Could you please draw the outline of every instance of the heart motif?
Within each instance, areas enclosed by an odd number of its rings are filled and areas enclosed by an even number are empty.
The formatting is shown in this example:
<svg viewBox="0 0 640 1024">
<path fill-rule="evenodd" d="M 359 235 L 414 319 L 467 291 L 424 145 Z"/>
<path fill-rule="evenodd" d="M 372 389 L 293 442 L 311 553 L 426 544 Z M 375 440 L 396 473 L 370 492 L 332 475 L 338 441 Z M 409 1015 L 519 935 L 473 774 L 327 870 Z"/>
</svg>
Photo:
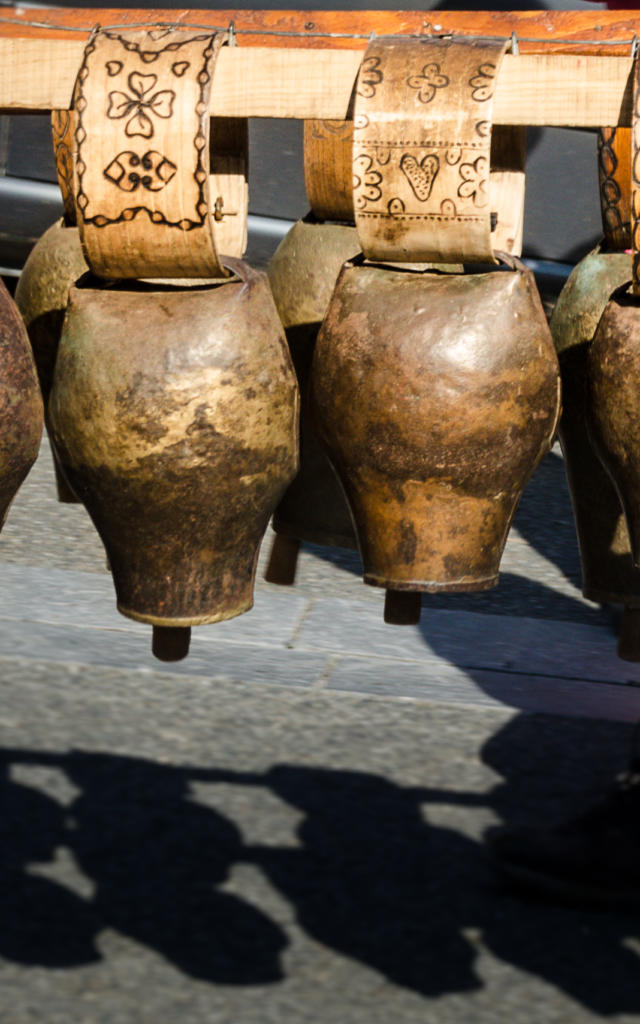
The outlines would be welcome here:
<svg viewBox="0 0 640 1024">
<path fill-rule="evenodd" d="M 430 197 L 435 179 L 439 171 L 440 162 L 437 154 L 428 154 L 419 162 L 413 155 L 406 153 L 401 157 L 400 166 L 418 200 L 425 203 Z"/>
</svg>

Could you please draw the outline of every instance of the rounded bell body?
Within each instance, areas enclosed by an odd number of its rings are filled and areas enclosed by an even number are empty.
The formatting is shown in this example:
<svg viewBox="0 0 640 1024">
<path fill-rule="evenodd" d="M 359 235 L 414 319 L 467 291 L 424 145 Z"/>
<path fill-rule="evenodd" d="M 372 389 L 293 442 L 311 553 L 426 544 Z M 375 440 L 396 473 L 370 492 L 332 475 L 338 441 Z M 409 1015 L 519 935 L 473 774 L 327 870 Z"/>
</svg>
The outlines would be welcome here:
<svg viewBox="0 0 640 1024">
<path fill-rule="evenodd" d="M 626 519 L 633 563 L 640 568 L 640 416 L 640 298 L 630 294 L 624 285 L 612 295 L 603 313 L 588 354 L 587 406 L 588 424 L 593 444 L 615 487 Z"/>
<path fill-rule="evenodd" d="M 354 262 L 344 266 L 317 343 L 313 371 L 313 398 L 318 428 L 348 495 L 358 533 L 365 582 L 395 590 L 437 591 L 482 590 L 494 585 L 511 518 L 524 485 L 552 440 L 559 411 L 559 376 L 555 352 L 532 275 L 523 269 L 465 275 L 403 270 Z"/>
<path fill-rule="evenodd" d="M 51 226 L 41 237 L 32 250 L 24 266 L 16 288 L 15 300 L 26 326 L 34 357 L 45 407 L 45 420 L 48 421 L 47 404 L 52 384 L 56 358 L 70 287 L 88 269 L 82 250 L 77 227 L 66 227 L 61 220 Z M 63 475 L 54 448 L 53 452 L 59 501 L 70 502 L 77 501 Z"/>
<path fill-rule="evenodd" d="M 582 568 L 583 595 L 592 601 L 622 603 L 630 607 L 640 607 L 640 572 L 633 566 L 626 523 L 616 490 L 596 451 L 589 432 L 587 409 L 587 375 L 590 349 L 601 317 L 612 293 L 630 279 L 630 258 L 624 253 L 606 253 L 597 248 L 576 265 L 559 296 L 550 324 L 558 356 L 562 379 L 563 407 L 559 427 L 559 433 L 571 495 Z"/>
<path fill-rule="evenodd" d="M 186 626 L 230 618 L 251 608 L 258 548 L 272 511 L 297 469 L 298 394 L 293 368 L 265 275 L 229 259 L 228 264 L 238 276 L 212 284 L 183 288 L 157 283 L 129 283 L 110 288 L 91 279 L 72 289 L 59 350 L 50 402 L 51 425 L 64 470 L 88 510 L 104 542 L 114 579 L 120 612 L 157 626 Z"/>
<path fill-rule="evenodd" d="M 355 228 L 348 225 L 298 221 L 283 239 L 270 262 L 268 275 L 277 309 L 283 324 L 300 386 L 301 402 L 300 427 L 300 470 L 285 493 L 273 517 L 273 527 L 276 533 L 319 544 L 356 548 L 357 543 L 349 509 L 343 491 L 324 450 L 315 434 L 307 396 L 314 346 L 342 264 L 360 250 Z"/>
<path fill-rule="evenodd" d="M 0 526 L 4 523 L 11 503 L 37 457 L 43 429 L 43 405 L 33 358 L 25 328 L 19 313 L 5 286 L 0 281 Z"/>
</svg>

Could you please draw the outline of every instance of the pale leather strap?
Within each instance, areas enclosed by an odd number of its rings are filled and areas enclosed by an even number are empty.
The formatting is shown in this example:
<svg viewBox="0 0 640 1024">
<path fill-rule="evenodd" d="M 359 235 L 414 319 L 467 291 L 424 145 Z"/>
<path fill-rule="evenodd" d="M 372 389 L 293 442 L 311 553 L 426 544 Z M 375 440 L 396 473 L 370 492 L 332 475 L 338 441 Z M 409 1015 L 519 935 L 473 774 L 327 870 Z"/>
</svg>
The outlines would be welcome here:
<svg viewBox="0 0 640 1024">
<path fill-rule="evenodd" d="M 494 249 L 518 254 L 521 249 L 524 197 L 524 138 L 522 130 L 503 129 L 495 132 L 496 175 L 490 180 L 492 152 L 492 97 L 502 58 L 509 44 L 508 40 L 465 37 L 451 38 L 380 37 L 369 42 L 356 85 L 353 159 L 355 220 L 364 255 L 373 260 L 455 262 L 495 262 Z"/>
<path fill-rule="evenodd" d="M 172 29 L 128 32 L 104 31 L 96 33 L 87 44 L 75 89 L 76 137 L 74 188 L 78 226 L 87 261 L 96 274 L 106 278 L 227 276 L 218 254 L 241 256 L 246 240 L 247 201 L 246 152 L 227 153 L 221 163 L 211 167 L 210 140 L 210 92 L 217 53 L 224 40 L 223 34 L 189 34 Z"/>
<path fill-rule="evenodd" d="M 640 295 L 640 57 L 636 56 L 633 63 L 633 94 L 632 117 L 631 183 L 631 238 L 632 260 L 632 291 L 634 295 Z"/>
</svg>

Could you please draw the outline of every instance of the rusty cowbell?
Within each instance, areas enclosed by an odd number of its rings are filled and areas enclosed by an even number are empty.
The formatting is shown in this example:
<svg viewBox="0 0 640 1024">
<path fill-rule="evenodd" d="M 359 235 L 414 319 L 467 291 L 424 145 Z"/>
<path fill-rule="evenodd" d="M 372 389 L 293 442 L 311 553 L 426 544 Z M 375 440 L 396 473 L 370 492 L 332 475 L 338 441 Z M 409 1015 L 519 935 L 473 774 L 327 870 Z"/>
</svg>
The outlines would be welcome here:
<svg viewBox="0 0 640 1024">
<path fill-rule="evenodd" d="M 35 361 L 45 409 L 45 420 L 48 429 L 48 400 L 51 388 L 57 353 L 70 287 L 88 269 L 81 247 L 77 227 L 65 225 L 62 219 L 51 226 L 35 244 L 23 268 L 16 289 L 15 300 L 25 323 Z M 62 472 L 55 449 L 52 445 L 58 500 L 71 503 L 77 500 Z"/>
<path fill-rule="evenodd" d="M 43 429 L 43 407 L 34 362 L 25 328 L 19 313 L 4 284 L 0 280 L 0 420 L 2 424 L 2 433 L 0 439 L 0 528 L 4 523 L 10 506 L 19 488 L 37 457 Z"/>
<path fill-rule="evenodd" d="M 217 56 L 226 34 L 142 31 L 94 33 L 86 47 L 74 94 L 75 139 L 73 197 L 83 251 L 92 272 L 71 287 L 49 402 L 50 429 L 65 475 L 91 515 L 107 551 L 121 613 L 153 626 L 153 653 L 172 661 L 187 654 L 191 625 L 228 619 L 251 608 L 258 549 L 269 518 L 298 467 L 298 390 L 291 359 L 266 275 L 252 270 L 238 258 L 245 248 L 247 215 L 246 122 L 225 119 L 211 129 L 210 96 Z M 159 103 L 125 109 L 116 99 L 148 86 L 153 76 Z"/>
<path fill-rule="evenodd" d="M 122 282 L 116 285 L 103 284 L 88 276 L 72 288 L 57 359 L 50 401 L 50 424 L 63 469 L 73 489 L 86 506 L 106 548 L 121 613 L 157 627 L 156 644 L 187 642 L 185 634 L 158 632 L 231 618 L 251 608 L 257 555 L 270 515 L 297 468 L 297 390 L 293 368 L 265 275 L 235 261 L 233 278 L 212 284 L 174 287 L 169 283 Z"/>
<path fill-rule="evenodd" d="M 640 567 L 640 432 L 637 413 L 640 393 L 636 377 L 640 368 L 640 349 L 638 341 L 640 329 L 640 89 L 638 58 L 633 66 L 633 93 L 630 166 L 631 170 L 630 231 L 632 256 L 628 261 L 628 280 L 614 291 L 606 305 L 588 353 L 587 368 L 587 418 L 592 442 L 615 487 L 626 521 L 631 558 L 636 571 L 630 569 L 619 579 L 626 610 L 617 652 L 631 660 L 640 660 L 640 613 L 637 609 L 637 571 Z"/>
<path fill-rule="evenodd" d="M 640 660 L 640 570 L 633 565 L 626 522 L 616 490 L 593 445 L 588 425 L 587 384 L 589 353 L 599 321 L 613 293 L 630 280 L 631 264 L 627 251 L 630 246 L 630 129 L 625 127 L 606 127 L 599 131 L 598 154 L 601 208 L 604 237 L 602 242 L 576 265 L 559 296 L 550 323 L 559 359 L 562 380 L 563 404 L 559 433 L 571 496 L 582 569 L 582 590 L 585 597 L 595 602 L 622 605 L 624 609 L 618 643 L 618 655 L 628 660 Z"/>
<path fill-rule="evenodd" d="M 47 230 L 36 243 L 25 263 L 16 288 L 15 299 L 26 326 L 34 357 L 44 403 L 45 423 L 48 429 L 48 400 L 52 383 L 56 356 L 70 287 L 88 268 L 81 246 L 73 195 L 73 172 L 75 141 L 75 112 L 71 110 L 54 110 L 51 114 L 52 137 L 57 176 L 65 214 Z M 62 472 L 53 443 L 52 450 L 58 501 L 72 503 L 78 502 Z"/>
<path fill-rule="evenodd" d="M 532 274 L 512 255 L 521 244 L 524 142 L 518 129 L 495 130 L 492 146 L 490 119 L 478 130 L 479 103 L 483 119 L 490 118 L 490 86 L 482 69 L 498 68 L 508 41 L 391 39 L 370 41 L 358 78 L 353 149 L 355 217 L 364 255 L 344 264 L 316 345 L 312 375 L 314 411 L 318 430 L 347 493 L 356 525 L 366 582 L 386 589 L 385 621 L 418 621 L 420 592 L 482 590 L 495 585 L 508 529 L 523 487 L 553 439 L 560 407 L 557 357 Z M 484 265 L 466 273 L 446 272 L 411 265 L 422 263 Z M 445 142 L 455 127 L 457 145 Z"/>
<path fill-rule="evenodd" d="M 355 549 L 357 543 L 349 509 L 337 476 L 315 434 L 308 399 L 309 378 L 315 342 L 342 264 L 359 251 L 359 240 L 354 225 L 353 199 L 351 185 L 351 152 L 353 141 L 353 122 L 306 120 L 304 126 L 304 168 L 305 188 L 311 209 L 308 215 L 293 226 L 279 245 L 271 260 L 267 271 L 278 311 L 282 321 L 299 382 L 301 401 L 300 426 L 300 469 L 276 510 L 271 524 L 275 534 L 265 575 L 267 581 L 287 586 L 294 582 L 301 541 Z"/>
<path fill-rule="evenodd" d="M 299 385 L 301 400 L 300 429 L 300 469 L 275 511 L 272 523 L 276 535 L 265 577 L 270 582 L 285 584 L 293 583 L 300 541 L 354 549 L 357 545 L 350 513 L 342 488 L 323 448 L 316 437 L 307 397 L 309 380 L 315 342 L 342 264 L 360 250 L 355 227 L 346 224 L 317 222 L 311 218 L 296 223 L 280 244 L 269 265 L 268 275 L 277 308 L 284 327 Z"/>
</svg>

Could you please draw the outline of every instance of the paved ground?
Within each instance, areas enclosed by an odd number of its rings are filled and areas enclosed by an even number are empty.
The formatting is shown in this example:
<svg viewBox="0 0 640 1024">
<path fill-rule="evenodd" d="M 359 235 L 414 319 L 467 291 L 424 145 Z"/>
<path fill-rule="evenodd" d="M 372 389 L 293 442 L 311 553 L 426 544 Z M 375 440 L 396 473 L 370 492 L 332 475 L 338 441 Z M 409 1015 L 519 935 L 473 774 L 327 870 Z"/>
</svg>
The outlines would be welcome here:
<svg viewBox="0 0 640 1024">
<path fill-rule="evenodd" d="M 545 1022 L 640 1021 L 640 924 L 636 915 L 590 913 L 527 903 L 500 889 L 484 856 L 481 834 L 496 821 L 550 820 L 584 805 L 624 764 L 632 725 L 640 715 L 640 668 L 617 660 L 610 615 L 580 598 L 579 571 L 560 454 L 551 453 L 526 491 L 503 562 L 503 582 L 491 595 L 427 599 L 419 628 L 383 626 L 381 593 L 360 584 L 354 556 L 306 548 L 294 590 L 258 584 L 255 611 L 231 623 L 195 630 L 190 659 L 171 668 L 152 661 L 148 629 L 118 617 L 100 545 L 82 509 L 56 504 L 46 444 L 0 538 L 0 738 L 5 798 L 0 819 L 0 1023 L 128 1024 L 136 1022 L 238 1024 Z"/>
</svg>

